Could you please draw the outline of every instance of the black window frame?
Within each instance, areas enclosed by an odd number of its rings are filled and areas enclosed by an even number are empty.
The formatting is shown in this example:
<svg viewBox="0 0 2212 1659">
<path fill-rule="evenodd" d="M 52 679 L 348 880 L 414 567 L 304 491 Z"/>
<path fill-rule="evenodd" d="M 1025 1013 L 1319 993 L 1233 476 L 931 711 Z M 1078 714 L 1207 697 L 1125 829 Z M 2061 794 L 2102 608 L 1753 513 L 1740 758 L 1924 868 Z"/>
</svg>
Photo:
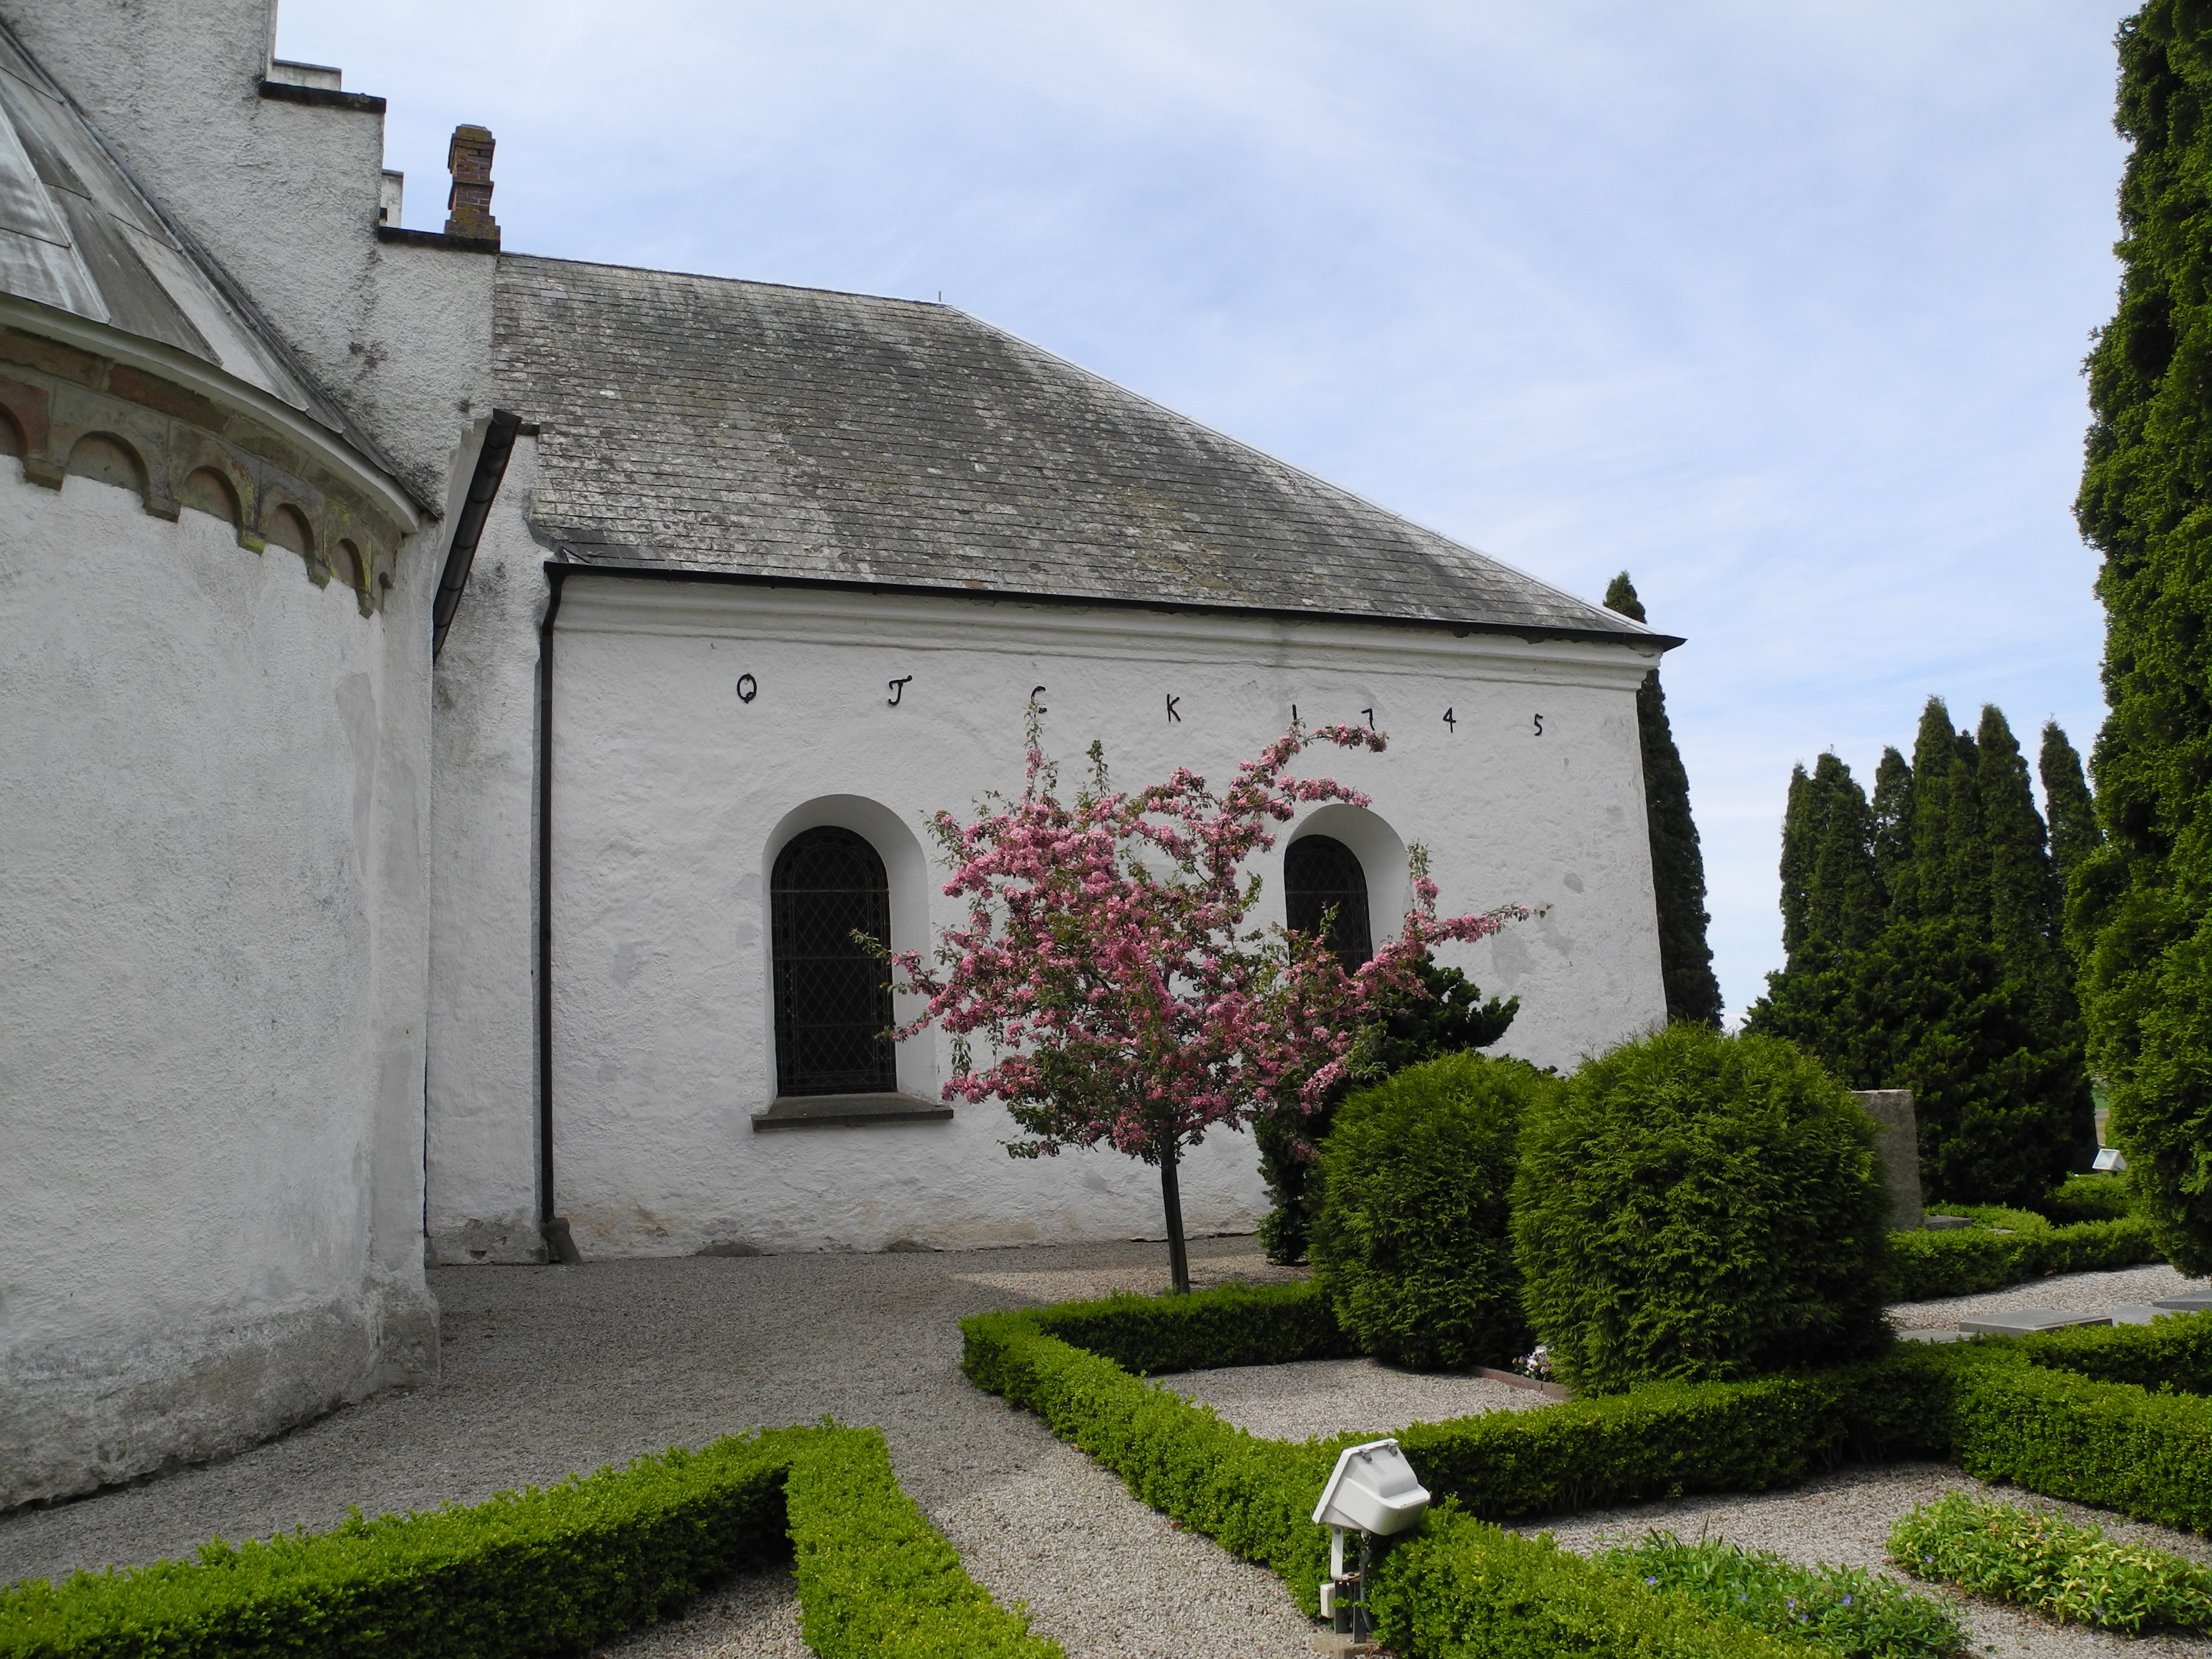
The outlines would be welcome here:
<svg viewBox="0 0 2212 1659">
<path fill-rule="evenodd" d="M 1295 932 L 1316 932 L 1332 904 L 1337 910 L 1327 941 L 1348 975 L 1371 960 L 1374 951 L 1370 894 L 1364 866 L 1352 848 L 1334 837 L 1317 833 L 1297 837 L 1285 848 L 1284 870 L 1285 925 Z"/>
<path fill-rule="evenodd" d="M 879 852 L 864 835 L 836 824 L 802 830 L 779 850 L 771 872 L 769 898 L 776 1090 L 778 1098 L 896 1092 L 896 1047 L 888 1034 L 894 1019 L 888 964 L 849 939 L 858 930 L 887 946 L 892 942 L 888 870 Z"/>
</svg>

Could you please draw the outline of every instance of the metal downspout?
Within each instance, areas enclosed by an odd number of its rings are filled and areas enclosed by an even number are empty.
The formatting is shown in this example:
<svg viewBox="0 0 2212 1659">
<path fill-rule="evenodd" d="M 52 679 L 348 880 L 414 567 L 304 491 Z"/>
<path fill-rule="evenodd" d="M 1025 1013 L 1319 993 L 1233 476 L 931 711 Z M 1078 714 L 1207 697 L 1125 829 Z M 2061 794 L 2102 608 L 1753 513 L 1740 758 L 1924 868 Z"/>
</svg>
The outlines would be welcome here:
<svg viewBox="0 0 2212 1659">
<path fill-rule="evenodd" d="M 549 601 L 539 629 L 540 651 L 537 689 L 538 765 L 536 904 L 536 1024 L 538 1069 L 538 1191 L 540 1230 L 550 1261 L 574 1265 L 582 1260 L 566 1219 L 556 1214 L 553 1109 L 551 878 L 552 875 L 555 625 L 568 567 L 550 562 L 545 567 L 550 586 Z"/>
</svg>

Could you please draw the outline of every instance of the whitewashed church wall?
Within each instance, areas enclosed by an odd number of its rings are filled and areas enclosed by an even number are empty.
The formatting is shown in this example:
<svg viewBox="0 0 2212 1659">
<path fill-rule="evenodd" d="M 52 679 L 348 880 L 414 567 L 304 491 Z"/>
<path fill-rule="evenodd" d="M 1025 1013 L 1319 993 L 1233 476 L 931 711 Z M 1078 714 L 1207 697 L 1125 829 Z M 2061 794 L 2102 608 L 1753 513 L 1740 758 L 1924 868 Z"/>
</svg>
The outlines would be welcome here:
<svg viewBox="0 0 2212 1659">
<path fill-rule="evenodd" d="M 0 459 L 0 837 L 6 848 L 0 987 L 9 1035 L 0 1052 L 0 1505 L 65 1493 L 240 1447 L 390 1381 L 435 1370 L 435 1316 L 421 1272 L 422 1006 L 425 957 L 422 833 L 428 758 L 422 584 L 404 582 L 373 619 L 340 584 L 314 586 L 295 554 L 241 550 L 231 526 L 187 509 L 175 524 L 149 516 L 132 491 L 72 476 L 59 494 L 25 483 L 18 463 Z"/>
<path fill-rule="evenodd" d="M 429 1001 L 428 1194 L 424 1220 L 430 1264 L 534 1262 L 544 1259 L 538 1218 L 535 866 L 537 634 L 547 599 L 544 549 L 529 536 L 522 507 L 537 485 L 536 440 L 518 437 L 495 509 L 488 516 L 469 583 L 434 672 L 431 993 Z"/>
<path fill-rule="evenodd" d="M 707 1248 L 879 1249 L 902 1241 L 950 1248 L 1158 1233 L 1154 1174 L 1111 1153 L 1016 1162 L 1000 1146 L 1013 1131 L 1000 1108 L 961 1106 L 952 1122 L 755 1132 L 775 1090 L 765 890 L 778 829 L 842 796 L 872 805 L 862 834 L 906 825 L 918 851 L 924 814 L 1020 786 L 1023 705 L 1041 685 L 1048 747 L 1073 769 L 1094 736 L 1105 743 L 1116 779 L 1133 785 L 1187 763 L 1219 780 L 1299 712 L 1308 722 L 1371 720 L 1393 739 L 1384 756 L 1324 753 L 1312 763 L 1372 794 L 1371 822 L 1333 825 L 1367 860 L 1415 841 L 1428 847 L 1448 912 L 1519 902 L 1546 912 L 1481 947 L 1446 951 L 1489 992 L 1520 994 L 1522 1012 L 1501 1050 L 1562 1066 L 1663 1018 L 1633 695 L 1649 659 L 1632 649 L 1384 628 L 1285 623 L 910 597 L 574 576 L 556 625 L 553 866 L 556 1200 L 586 1255 L 675 1254 Z M 1265 1206 L 1248 1138 L 1212 1138 L 1187 1166 L 1184 1200 L 1194 1231 L 1249 1230 Z M 957 912 L 902 845 L 881 845 L 893 878 L 895 945 L 919 946 Z M 902 1087 L 934 1098 L 949 1057 L 934 1036 L 902 1059 Z M 1404 890 L 1403 864 L 1368 870 L 1378 907 Z M 1281 847 L 1263 863 L 1278 917 Z"/>
</svg>

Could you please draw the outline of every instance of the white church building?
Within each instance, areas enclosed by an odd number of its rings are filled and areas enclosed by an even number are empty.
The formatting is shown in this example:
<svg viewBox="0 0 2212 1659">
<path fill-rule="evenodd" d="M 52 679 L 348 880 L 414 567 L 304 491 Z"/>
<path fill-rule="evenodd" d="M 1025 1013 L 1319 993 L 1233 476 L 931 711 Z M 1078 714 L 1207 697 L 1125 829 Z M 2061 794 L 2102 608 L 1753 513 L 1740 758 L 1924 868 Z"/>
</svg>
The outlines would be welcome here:
<svg viewBox="0 0 2212 1659">
<path fill-rule="evenodd" d="M 1386 754 L 1312 757 L 1373 798 L 1295 822 L 1261 870 L 1278 921 L 1334 901 L 1382 936 L 1406 904 L 1407 846 L 1425 845 L 1449 913 L 1518 902 L 1541 915 L 1446 957 L 1522 1007 L 1503 1050 L 1561 1066 L 1663 1018 L 1634 692 L 1670 639 L 1463 547 L 945 306 L 508 253 L 491 212 L 491 135 L 461 128 L 442 232 L 405 228 L 399 179 L 382 170 L 382 100 L 345 90 L 337 70 L 272 60 L 274 0 L 0 0 L 0 1508 L 229 1451 L 386 1384 L 435 1378 L 438 1318 L 425 1267 L 668 1255 L 964 1248 L 1158 1234 L 1154 1172 L 1109 1152 L 1016 1162 L 1002 1109 L 942 1102 L 951 1054 L 934 1037 L 892 1046 L 881 972 L 848 944 L 854 926 L 918 949 L 957 916 L 922 833 L 927 815 L 1019 786 L 1024 708 L 1042 704 L 1048 746 L 1072 762 L 1097 738 L 1127 783 L 1185 764 L 1220 778 L 1291 721 L 1366 721 L 1390 736 Z M 1183 1166 L 1193 1232 L 1248 1231 L 1266 1206 L 1249 1137 L 1217 1133 Z"/>
</svg>

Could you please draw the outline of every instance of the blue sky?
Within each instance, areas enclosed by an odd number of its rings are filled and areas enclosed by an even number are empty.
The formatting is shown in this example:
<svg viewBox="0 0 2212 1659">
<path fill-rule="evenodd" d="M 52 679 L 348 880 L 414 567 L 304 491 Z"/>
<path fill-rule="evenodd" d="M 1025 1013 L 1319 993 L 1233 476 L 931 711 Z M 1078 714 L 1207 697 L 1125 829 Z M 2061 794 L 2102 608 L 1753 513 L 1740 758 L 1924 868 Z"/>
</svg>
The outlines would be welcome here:
<svg viewBox="0 0 2212 1659">
<path fill-rule="evenodd" d="M 511 249 L 947 301 L 1520 567 L 1595 599 L 1626 567 L 1659 626 L 1689 638 L 1663 672 L 1707 854 L 1716 954 L 1730 1008 L 1745 1006 L 1780 959 L 1774 864 L 1789 767 L 1832 746 L 1864 775 L 1937 691 L 1963 723 L 1995 701 L 2023 738 L 2056 715 L 2086 751 L 2100 716 L 2094 566 L 2069 520 L 2086 411 L 2079 364 L 2115 293 L 2112 35 L 2128 7 L 2102 0 L 1717 0 L 1321 4 L 1308 0 L 990 3 L 512 0 L 284 0 L 279 55 L 343 66 L 348 88 L 390 98 L 387 163 L 409 173 L 409 224 L 442 223 L 446 137 L 463 120 L 498 135 L 496 212 Z"/>
</svg>

